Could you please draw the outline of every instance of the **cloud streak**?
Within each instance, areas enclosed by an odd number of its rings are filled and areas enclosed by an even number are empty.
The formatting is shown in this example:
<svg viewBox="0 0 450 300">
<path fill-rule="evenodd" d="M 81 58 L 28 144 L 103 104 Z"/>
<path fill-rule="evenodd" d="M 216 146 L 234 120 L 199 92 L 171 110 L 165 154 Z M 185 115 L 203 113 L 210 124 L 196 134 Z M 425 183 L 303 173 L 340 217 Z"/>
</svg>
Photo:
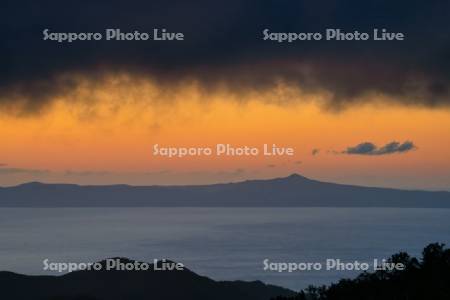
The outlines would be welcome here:
<svg viewBox="0 0 450 300">
<path fill-rule="evenodd" d="M 397 153 L 405 153 L 412 150 L 417 148 L 412 141 L 406 141 L 402 143 L 396 142 L 398 141 L 393 141 L 383 146 L 379 147 L 374 144 L 370 142 L 364 142 L 359 144 L 355 146 L 349 147 L 341 153 L 352 155 L 385 155 Z"/>
<path fill-rule="evenodd" d="M 2 166 L 0 166 L 0 175 L 4 175 L 21 174 L 34 175 L 32 176 L 39 175 L 43 175 L 50 174 L 50 171 L 48 170 L 32 169 L 12 168 L 5 168 Z"/>
</svg>

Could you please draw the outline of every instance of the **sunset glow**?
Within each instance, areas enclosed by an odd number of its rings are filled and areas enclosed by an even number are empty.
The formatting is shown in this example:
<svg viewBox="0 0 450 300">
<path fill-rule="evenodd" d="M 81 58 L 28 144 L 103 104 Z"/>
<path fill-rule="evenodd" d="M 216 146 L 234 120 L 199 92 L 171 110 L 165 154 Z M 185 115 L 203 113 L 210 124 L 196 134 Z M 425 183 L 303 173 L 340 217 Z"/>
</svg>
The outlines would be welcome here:
<svg viewBox="0 0 450 300">
<path fill-rule="evenodd" d="M 233 93 L 226 89 L 207 91 L 194 82 L 178 85 L 174 89 L 160 88 L 150 80 L 122 76 L 109 78 L 98 83 L 85 82 L 76 88 L 49 99 L 50 104 L 41 113 L 25 115 L 14 114 L 14 108 L 0 117 L 0 135 L 8 142 L 0 147 L 0 156 L 7 167 L 21 169 L 8 175 L 0 173 L 1 184 L 12 185 L 41 176 L 49 181 L 105 183 L 109 181 L 136 184 L 155 184 L 206 183 L 224 180 L 238 180 L 246 177 L 265 178 L 298 172 L 315 178 L 361 184 L 365 183 L 365 177 L 372 177 L 373 182 L 388 186 L 403 183 L 395 181 L 395 177 L 408 178 L 410 188 L 416 184 L 434 189 L 444 187 L 450 178 L 450 141 L 442 137 L 450 137 L 450 111 L 393 104 L 381 96 L 374 96 L 372 103 L 342 109 L 338 111 L 326 109 L 326 94 L 307 94 L 283 84 L 276 90 Z M 260 147 L 264 144 L 295 148 L 293 157 L 269 157 L 261 155 L 254 157 L 202 157 L 174 158 L 156 157 L 151 154 L 154 143 L 166 147 L 213 147 L 217 144 L 230 144 L 236 147 L 246 146 Z M 381 146 L 393 141 L 413 141 L 417 149 L 404 153 L 378 156 L 341 154 L 348 147 L 367 141 Z M 171 172 L 172 179 L 168 180 L 163 176 L 131 176 L 140 173 L 154 174 Z M 377 181 L 377 176 L 394 180 L 392 184 Z M 421 181 L 421 177 L 434 178 L 433 182 Z"/>
</svg>

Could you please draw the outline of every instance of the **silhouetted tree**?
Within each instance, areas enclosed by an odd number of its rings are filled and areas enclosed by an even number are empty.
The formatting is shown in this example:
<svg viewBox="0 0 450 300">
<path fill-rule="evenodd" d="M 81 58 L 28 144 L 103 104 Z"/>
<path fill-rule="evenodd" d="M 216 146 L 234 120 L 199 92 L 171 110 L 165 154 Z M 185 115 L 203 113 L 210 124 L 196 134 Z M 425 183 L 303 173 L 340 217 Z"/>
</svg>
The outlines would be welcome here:
<svg viewBox="0 0 450 300">
<path fill-rule="evenodd" d="M 311 286 L 302 291 L 294 297 L 280 298 L 284 300 L 304 299 L 309 300 L 351 300 L 355 299 L 362 300 L 426 300 L 430 299 L 437 300 L 450 300 L 450 249 L 445 249 L 445 244 L 433 243 L 424 248 L 421 261 L 402 252 L 393 255 L 387 262 L 394 263 L 401 263 L 405 266 L 405 270 L 381 270 L 373 272 L 364 272 L 354 279 L 343 279 L 338 282 L 327 287 L 318 287 Z"/>
</svg>

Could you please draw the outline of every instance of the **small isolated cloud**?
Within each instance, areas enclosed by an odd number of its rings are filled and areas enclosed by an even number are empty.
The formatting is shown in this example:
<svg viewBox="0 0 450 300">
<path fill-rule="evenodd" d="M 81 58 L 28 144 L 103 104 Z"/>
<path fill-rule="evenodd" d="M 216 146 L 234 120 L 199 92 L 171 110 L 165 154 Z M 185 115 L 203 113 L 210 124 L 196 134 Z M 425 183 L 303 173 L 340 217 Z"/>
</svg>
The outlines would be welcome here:
<svg viewBox="0 0 450 300">
<path fill-rule="evenodd" d="M 277 166 L 274 164 L 268 164 L 267 167 L 270 168 L 274 168 Z"/>
<path fill-rule="evenodd" d="M 237 168 L 239 169 L 235 169 L 234 172 L 233 172 L 230 174 L 237 175 L 242 175 L 247 172 L 246 171 L 246 170 L 242 168 Z"/>
<path fill-rule="evenodd" d="M 320 151 L 321 150 L 316 148 L 312 150 L 311 154 L 314 156 L 318 154 L 319 154 Z"/>
<path fill-rule="evenodd" d="M 0 167 L 6 167 L 7 165 L 8 164 L 2 163 L 0 163 Z"/>
<path fill-rule="evenodd" d="M 209 175 L 216 176 L 239 176 L 243 175 L 247 172 L 245 169 L 241 168 L 237 168 L 237 169 L 230 171 L 221 171 L 213 173 L 212 173 Z M 199 174 L 203 174 L 205 173 L 199 172 L 193 172 Z"/>
<path fill-rule="evenodd" d="M 409 151 L 417 148 L 412 141 L 406 141 L 402 143 L 396 142 L 398 141 L 393 141 L 381 147 L 379 147 L 374 144 L 370 142 L 364 142 L 352 147 L 348 147 L 345 151 L 342 151 L 342 153 L 352 155 L 384 155 L 398 153 L 405 153 Z"/>
<path fill-rule="evenodd" d="M 295 161 L 294 164 L 298 165 L 302 164 L 302 161 L 298 160 L 299 161 Z"/>
<path fill-rule="evenodd" d="M 328 150 L 327 149 L 326 153 L 329 154 L 337 155 L 341 153 L 345 153 L 345 151 Z"/>
</svg>

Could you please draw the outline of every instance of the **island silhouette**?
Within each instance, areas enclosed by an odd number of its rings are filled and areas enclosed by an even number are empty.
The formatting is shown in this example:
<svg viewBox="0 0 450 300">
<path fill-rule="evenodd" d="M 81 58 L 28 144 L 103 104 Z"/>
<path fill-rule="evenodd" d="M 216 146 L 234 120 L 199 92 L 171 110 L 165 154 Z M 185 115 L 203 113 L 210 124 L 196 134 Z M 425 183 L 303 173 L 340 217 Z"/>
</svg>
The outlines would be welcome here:
<svg viewBox="0 0 450 300">
<path fill-rule="evenodd" d="M 405 207 L 428 208 L 450 208 L 450 192 L 444 191 L 433 191 L 405 190 L 385 188 L 356 186 L 317 181 L 297 174 L 293 174 L 287 177 L 264 180 L 249 180 L 241 182 L 206 185 L 178 186 L 135 186 L 125 185 L 83 186 L 72 184 L 48 184 L 33 182 L 11 187 L 0 188 L 0 207 L 102 207 L 106 206 L 119 207 L 225 207 Z"/>
</svg>

